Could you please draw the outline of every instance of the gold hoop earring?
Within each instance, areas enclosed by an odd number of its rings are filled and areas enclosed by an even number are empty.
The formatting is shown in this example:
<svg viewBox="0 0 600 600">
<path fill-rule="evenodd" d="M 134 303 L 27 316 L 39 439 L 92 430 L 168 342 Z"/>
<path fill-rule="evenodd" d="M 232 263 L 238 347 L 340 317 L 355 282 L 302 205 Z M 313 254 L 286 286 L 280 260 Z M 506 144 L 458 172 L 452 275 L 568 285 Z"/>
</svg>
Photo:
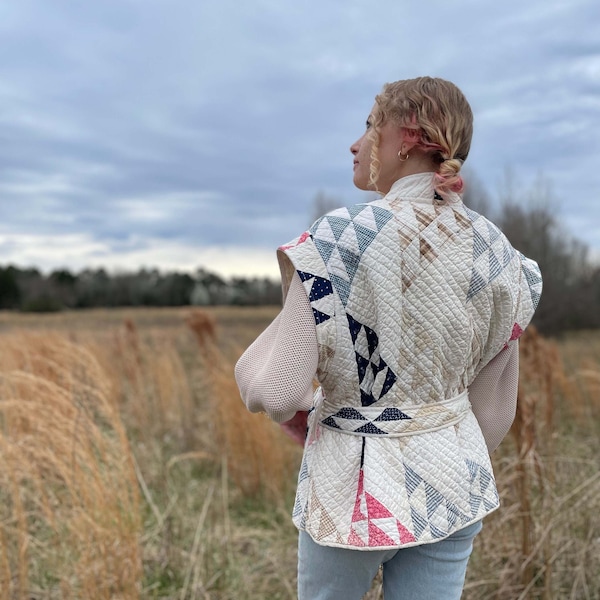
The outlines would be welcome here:
<svg viewBox="0 0 600 600">
<path fill-rule="evenodd" d="M 404 162 L 409 159 L 409 155 L 408 152 L 405 156 L 405 158 L 402 158 L 402 152 L 400 149 L 397 154 L 398 158 L 401 162 Z"/>
</svg>

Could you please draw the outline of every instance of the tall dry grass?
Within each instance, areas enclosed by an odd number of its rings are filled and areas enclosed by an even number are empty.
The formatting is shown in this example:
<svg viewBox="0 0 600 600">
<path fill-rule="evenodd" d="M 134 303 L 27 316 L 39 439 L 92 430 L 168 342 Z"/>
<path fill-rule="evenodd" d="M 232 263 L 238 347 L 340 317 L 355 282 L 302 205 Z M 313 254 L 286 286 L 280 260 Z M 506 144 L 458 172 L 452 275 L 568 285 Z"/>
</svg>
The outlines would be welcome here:
<svg viewBox="0 0 600 600">
<path fill-rule="evenodd" d="M 233 364 L 243 349 L 273 317 L 273 309 L 178 311 L 130 312 L 104 314 L 61 316 L 62 333 L 42 333 L 3 332 L 0 342 L 0 598 L 108 598 L 254 600 L 295 598 L 296 533 L 289 516 L 301 450 L 263 415 L 249 415 L 241 403 L 233 376 Z M 515 426 L 493 458 L 503 507 L 487 519 L 473 553 L 464 599 L 600 599 L 599 463 L 600 335 L 591 333 L 556 342 L 546 340 L 529 330 L 521 343 L 522 378 Z M 377 582 L 366 598 L 382 598 Z"/>
<path fill-rule="evenodd" d="M 300 452 L 279 427 L 263 414 L 255 415 L 246 411 L 241 402 L 234 376 L 234 360 L 216 344 L 216 322 L 204 311 L 197 310 L 188 316 L 187 322 L 198 343 L 205 381 L 209 389 L 208 409 L 212 412 L 217 454 L 223 461 L 229 475 L 245 496 L 264 495 L 272 501 L 281 501 L 291 489 L 292 476 L 299 463 Z M 233 358 L 240 353 L 239 348 Z"/>
<path fill-rule="evenodd" d="M 466 599 L 587 599 L 600 598 L 600 522 L 593 517 L 600 512 L 600 488 L 598 428 L 599 411 L 590 389 L 577 373 L 567 374 L 557 343 L 542 337 L 531 327 L 521 340 L 521 372 L 517 412 L 510 436 L 493 457 L 502 504 L 502 508 L 485 521 L 483 532 L 476 541 L 476 548 L 469 571 L 465 595 Z M 586 424 L 580 422 L 578 432 L 571 430 L 575 414 L 592 417 Z M 594 373 L 600 373 L 600 361 L 594 365 Z M 575 379 L 579 393 L 573 393 Z"/>
<path fill-rule="evenodd" d="M 94 357 L 90 353 L 59 335 L 12 334 L 3 336 L 0 363 L 0 592 L 2 598 L 23 600 L 34 598 L 138 598 L 141 567 L 139 540 L 140 527 L 138 490 L 126 434 L 105 376 Z"/>
</svg>

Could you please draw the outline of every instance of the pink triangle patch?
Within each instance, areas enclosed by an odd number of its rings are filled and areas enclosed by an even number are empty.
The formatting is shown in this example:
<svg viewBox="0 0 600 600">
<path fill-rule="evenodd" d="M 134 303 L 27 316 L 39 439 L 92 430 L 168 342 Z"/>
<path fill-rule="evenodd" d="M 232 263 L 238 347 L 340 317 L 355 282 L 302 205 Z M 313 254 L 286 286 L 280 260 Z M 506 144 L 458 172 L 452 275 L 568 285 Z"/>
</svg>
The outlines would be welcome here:
<svg viewBox="0 0 600 600">
<path fill-rule="evenodd" d="M 360 507 L 362 496 L 363 495 L 364 475 L 362 470 L 360 470 L 359 475 L 358 486 L 356 498 L 352 518 L 352 522 L 367 520 L 367 516 L 362 513 Z"/>
<path fill-rule="evenodd" d="M 386 518 L 393 517 L 392 513 L 378 500 L 374 497 L 368 493 L 365 494 L 366 499 L 368 515 L 369 520 L 373 519 L 382 518 Z"/>
<path fill-rule="evenodd" d="M 353 528 L 351 528 L 350 534 L 348 538 L 348 544 L 357 547 L 365 547 L 366 545 L 364 541 L 359 537 Z"/>
<path fill-rule="evenodd" d="M 369 546 L 397 546 L 397 543 L 371 521 L 369 521 L 368 529 L 369 533 Z"/>
<path fill-rule="evenodd" d="M 513 327 L 510 339 L 511 342 L 520 338 L 524 331 L 520 326 L 518 323 L 515 323 Z"/>
<path fill-rule="evenodd" d="M 406 543 L 410 543 L 416 541 L 415 536 L 404 526 L 397 520 L 396 522 L 401 543 L 405 544 Z"/>
</svg>

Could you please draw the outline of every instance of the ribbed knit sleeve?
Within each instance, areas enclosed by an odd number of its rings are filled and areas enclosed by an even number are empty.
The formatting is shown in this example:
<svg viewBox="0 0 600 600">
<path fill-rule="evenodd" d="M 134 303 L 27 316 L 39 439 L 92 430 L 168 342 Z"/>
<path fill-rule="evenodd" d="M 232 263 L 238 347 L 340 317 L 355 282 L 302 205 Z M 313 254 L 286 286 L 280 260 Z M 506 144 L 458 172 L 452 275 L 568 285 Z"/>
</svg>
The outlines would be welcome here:
<svg viewBox="0 0 600 600">
<path fill-rule="evenodd" d="M 519 346 L 517 341 L 511 343 L 487 364 L 479 373 L 469 388 L 469 396 L 473 411 L 478 421 L 490 453 L 494 451 L 508 432 L 515 417 L 519 377 Z"/>
<path fill-rule="evenodd" d="M 303 286 L 298 275 L 294 274 L 291 280 L 290 286 L 283 309 L 275 319 L 244 353 L 237 363 L 235 369 L 235 375 L 242 399 L 251 412 L 265 411 L 275 422 L 283 422 L 292 418 L 297 411 L 306 411 L 311 408 L 313 397 L 313 382 L 318 364 L 318 351 L 313 313 Z"/>
</svg>

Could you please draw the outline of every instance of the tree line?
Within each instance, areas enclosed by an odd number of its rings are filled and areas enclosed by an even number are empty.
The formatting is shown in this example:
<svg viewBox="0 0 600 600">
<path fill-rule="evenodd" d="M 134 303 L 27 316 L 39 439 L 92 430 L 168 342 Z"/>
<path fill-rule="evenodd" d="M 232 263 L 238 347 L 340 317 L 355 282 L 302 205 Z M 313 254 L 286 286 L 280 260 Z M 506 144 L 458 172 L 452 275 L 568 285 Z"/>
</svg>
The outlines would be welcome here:
<svg viewBox="0 0 600 600">
<path fill-rule="evenodd" d="M 485 188 L 473 173 L 467 176 L 467 186 L 463 200 L 467 206 L 485 215 L 498 225 L 517 249 L 538 262 L 544 279 L 543 295 L 533 322 L 542 333 L 551 335 L 570 330 L 600 328 L 600 265 L 590 259 L 589 248 L 562 226 L 557 202 L 553 197 L 551 184 L 542 176 L 529 187 L 517 185 L 511 176 L 507 175 L 496 202 L 492 202 Z M 242 305 L 281 304 L 280 282 L 266 278 L 235 277 L 227 280 L 201 267 L 194 274 L 174 272 L 162 273 L 155 269 L 142 269 L 136 272 L 110 274 L 104 269 L 86 269 L 77 274 L 65 269 L 56 270 L 47 275 L 34 268 L 23 269 L 11 265 L 0 267 L 0 308 L 25 311 L 51 311 L 100 307 Z M 311 220 L 343 204 L 339 199 L 329 197 L 321 192 L 315 196 Z"/>
<path fill-rule="evenodd" d="M 194 274 L 174 272 L 162 273 L 155 269 L 142 269 L 136 272 L 110 274 L 103 268 L 87 269 L 76 274 L 66 269 L 56 270 L 47 275 L 34 268 L 23 269 L 10 265 L 0 268 L 0 309 L 40 312 L 101 307 L 126 307 L 149 306 L 158 307 L 196 305 L 253 305 L 276 304 L 281 302 L 280 282 L 264 278 L 253 278 L 237 277 L 226 279 L 204 269 L 198 269 Z"/>
</svg>

